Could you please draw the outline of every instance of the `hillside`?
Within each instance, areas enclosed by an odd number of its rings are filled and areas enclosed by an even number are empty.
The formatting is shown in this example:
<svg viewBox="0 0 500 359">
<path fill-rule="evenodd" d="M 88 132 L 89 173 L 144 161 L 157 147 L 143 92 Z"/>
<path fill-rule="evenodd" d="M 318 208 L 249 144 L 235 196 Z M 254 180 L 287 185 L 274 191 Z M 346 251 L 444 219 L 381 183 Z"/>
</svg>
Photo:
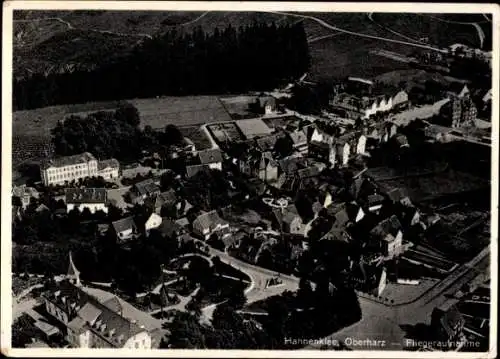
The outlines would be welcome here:
<svg viewBox="0 0 500 359">
<path fill-rule="evenodd" d="M 484 34 L 483 49 L 491 49 L 491 22 L 481 14 L 454 14 L 362 13 L 306 13 L 329 24 L 359 34 L 355 35 L 332 30 L 313 20 L 275 13 L 257 12 L 179 12 L 129 11 L 17 11 L 14 15 L 14 74 L 17 79 L 33 73 L 67 72 L 77 69 L 92 69 L 127 53 L 145 38 L 172 28 L 179 32 L 192 31 L 199 27 L 207 31 L 224 28 L 229 24 L 236 28 L 257 22 L 294 23 L 302 21 L 308 37 L 312 59 L 311 78 L 318 80 L 350 74 L 371 77 L 391 70 L 408 68 L 403 63 L 371 55 L 369 51 L 383 49 L 407 54 L 419 48 L 411 44 L 423 45 L 429 44 L 441 47 L 458 42 L 480 47 L 479 32 Z M 398 40 L 409 44 L 394 43 L 386 40 Z M 375 36 L 380 39 L 363 37 L 364 35 Z"/>
</svg>

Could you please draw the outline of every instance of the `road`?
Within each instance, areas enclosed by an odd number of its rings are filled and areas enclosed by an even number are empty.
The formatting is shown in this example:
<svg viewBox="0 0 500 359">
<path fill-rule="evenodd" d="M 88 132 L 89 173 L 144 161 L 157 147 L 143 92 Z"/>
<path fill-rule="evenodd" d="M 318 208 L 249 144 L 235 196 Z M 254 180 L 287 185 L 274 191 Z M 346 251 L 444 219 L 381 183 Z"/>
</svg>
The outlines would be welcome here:
<svg viewBox="0 0 500 359">
<path fill-rule="evenodd" d="M 418 324 L 430 324 L 430 317 L 434 308 L 439 306 L 448 300 L 447 296 L 455 294 L 464 284 L 469 282 L 482 271 L 484 271 L 489 262 L 489 246 L 481 252 L 471 261 L 459 267 L 440 283 L 424 294 L 410 303 L 394 306 L 387 305 L 359 297 L 362 314 L 362 319 L 356 323 L 330 335 L 323 339 L 333 341 L 344 341 L 348 338 L 359 340 L 367 339 L 384 341 L 385 345 L 371 346 L 367 343 L 359 343 L 359 345 L 347 345 L 356 350 L 404 350 L 405 328 L 414 326 Z M 314 344 L 303 349 L 319 349 L 322 344 Z"/>
<path fill-rule="evenodd" d="M 262 11 L 264 12 L 302 18 L 303 19 L 308 19 L 314 21 L 318 23 L 324 27 L 336 31 L 341 32 L 355 36 L 374 39 L 377 40 L 406 45 L 444 53 L 446 53 L 446 50 L 427 45 L 418 44 L 416 43 L 398 40 L 381 37 L 372 35 L 364 34 L 348 30 L 343 29 L 332 25 L 328 23 L 323 20 L 313 16 L 292 13 L 273 11 Z"/>
</svg>

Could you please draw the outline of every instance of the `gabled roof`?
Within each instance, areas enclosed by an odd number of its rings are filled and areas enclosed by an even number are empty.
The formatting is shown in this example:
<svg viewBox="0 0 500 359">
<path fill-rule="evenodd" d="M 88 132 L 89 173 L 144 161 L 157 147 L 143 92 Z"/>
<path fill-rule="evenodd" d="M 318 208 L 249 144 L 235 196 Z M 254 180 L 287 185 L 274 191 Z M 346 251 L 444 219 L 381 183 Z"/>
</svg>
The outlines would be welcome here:
<svg viewBox="0 0 500 359">
<path fill-rule="evenodd" d="M 212 211 L 204 213 L 198 216 L 193 222 L 193 227 L 198 226 L 204 229 L 210 229 L 214 224 L 221 223 L 221 224 L 226 222 L 221 218 L 219 216 L 216 210 L 212 210 Z"/>
<path fill-rule="evenodd" d="M 67 188 L 65 192 L 65 200 L 66 204 L 74 204 L 97 203 L 107 203 L 107 190 L 104 188 Z"/>
<path fill-rule="evenodd" d="M 43 203 L 39 205 L 35 210 L 37 212 L 47 211 L 51 210 Z"/>
<path fill-rule="evenodd" d="M 282 171 L 286 173 L 291 174 L 295 172 L 300 168 L 303 168 L 304 166 L 305 159 L 302 157 L 287 157 L 278 161 L 280 167 Z"/>
<path fill-rule="evenodd" d="M 321 170 L 316 166 L 311 166 L 306 168 L 300 169 L 297 172 L 297 176 L 302 179 L 305 178 L 307 178 L 317 176 L 321 173 Z"/>
<path fill-rule="evenodd" d="M 392 239 L 397 236 L 397 233 L 402 229 L 402 225 L 396 216 L 392 214 L 392 216 L 382 221 L 377 225 L 370 231 L 370 235 L 381 240 L 387 240 L 389 235 L 393 237 Z"/>
<path fill-rule="evenodd" d="M 198 156 L 202 165 L 205 164 L 209 164 L 222 162 L 222 154 L 220 150 L 218 149 L 208 149 L 206 150 L 200 151 L 198 152 Z"/>
<path fill-rule="evenodd" d="M 203 171 L 204 172 L 208 172 L 209 170 L 209 169 L 208 165 L 204 164 L 200 164 L 202 165 L 194 165 L 186 166 L 186 176 L 189 178 L 193 177 L 198 173 Z"/>
<path fill-rule="evenodd" d="M 307 137 L 305 133 L 305 132 L 298 130 L 300 131 L 296 131 L 288 133 L 289 136 L 292 141 L 294 146 L 298 146 L 302 145 L 307 144 Z"/>
<path fill-rule="evenodd" d="M 398 202 L 409 195 L 407 193 L 404 189 L 398 187 L 392 189 L 387 192 L 387 195 L 390 200 L 394 202 Z"/>
<path fill-rule="evenodd" d="M 112 225 L 117 234 L 118 233 L 128 230 L 137 228 L 134 220 L 132 216 L 131 216 L 112 222 Z"/>
<path fill-rule="evenodd" d="M 255 139 L 256 145 L 261 151 L 269 151 L 273 150 L 277 141 L 279 137 L 277 134 L 271 134 L 271 135 L 259 137 Z"/>
<path fill-rule="evenodd" d="M 147 195 L 160 191 L 160 189 L 158 185 L 152 180 L 154 179 L 146 179 L 146 180 L 136 183 L 133 187 L 138 194 L 141 195 Z"/>
<path fill-rule="evenodd" d="M 161 225 L 157 228 L 160 232 L 163 235 L 167 237 L 171 237 L 177 232 L 181 230 L 182 228 L 178 223 L 168 218 L 163 218 L 162 221 Z"/>
<path fill-rule="evenodd" d="M 373 194 L 368 196 L 367 197 L 367 202 L 369 206 L 374 205 L 380 204 L 385 200 L 384 197 L 379 194 Z"/>
</svg>

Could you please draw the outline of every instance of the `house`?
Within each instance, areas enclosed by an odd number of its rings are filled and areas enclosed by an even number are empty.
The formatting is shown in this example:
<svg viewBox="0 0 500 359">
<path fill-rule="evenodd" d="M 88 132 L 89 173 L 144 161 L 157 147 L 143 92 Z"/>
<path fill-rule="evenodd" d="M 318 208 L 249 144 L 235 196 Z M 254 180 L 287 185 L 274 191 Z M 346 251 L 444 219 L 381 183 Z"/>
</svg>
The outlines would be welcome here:
<svg viewBox="0 0 500 359">
<path fill-rule="evenodd" d="M 154 197 L 160 194 L 160 187 L 151 179 L 147 179 L 137 183 L 132 186 L 130 190 L 131 197 L 133 204 L 143 204 L 146 199 L 150 197 Z"/>
<path fill-rule="evenodd" d="M 97 175 L 102 177 L 106 180 L 110 180 L 119 178 L 120 172 L 120 166 L 119 162 L 115 159 L 109 159 L 107 160 L 99 161 L 98 164 L 98 170 Z"/>
<path fill-rule="evenodd" d="M 309 143 L 308 152 L 308 156 L 316 159 L 332 166 L 335 166 L 336 160 L 336 150 L 335 146 L 333 146 L 325 142 L 313 140 Z"/>
<path fill-rule="evenodd" d="M 14 186 L 12 190 L 12 194 L 13 198 L 17 198 L 18 202 L 24 211 L 31 202 L 31 198 L 39 199 L 39 193 L 36 189 L 31 187 L 27 187 L 26 185 L 22 185 L 20 186 Z"/>
<path fill-rule="evenodd" d="M 336 204 L 332 205 L 327 208 L 328 213 L 336 218 L 337 222 L 341 223 L 346 224 L 347 222 L 356 223 L 360 221 L 364 218 L 365 214 L 363 210 L 356 202 L 352 201 L 352 202 Z M 340 218 L 340 222 L 338 221 Z"/>
<path fill-rule="evenodd" d="M 162 223 L 162 217 L 159 215 L 155 213 L 152 213 L 146 221 L 145 224 L 145 229 L 146 235 L 148 235 L 150 230 L 153 229 L 158 228 Z"/>
<path fill-rule="evenodd" d="M 104 188 L 67 188 L 65 191 L 65 200 L 67 213 L 74 209 L 76 209 L 81 212 L 86 208 L 92 213 L 96 213 L 98 211 L 108 212 L 108 207 L 107 190 Z"/>
<path fill-rule="evenodd" d="M 402 134 L 397 134 L 391 138 L 393 139 L 395 144 L 400 148 L 406 148 L 410 147 L 408 140 L 406 136 Z"/>
<path fill-rule="evenodd" d="M 342 167 L 347 165 L 349 160 L 351 147 L 347 141 L 347 140 L 339 138 L 338 140 L 337 138 L 335 145 L 336 153 L 338 160 Z"/>
<path fill-rule="evenodd" d="M 287 132 L 288 137 L 289 137 L 292 142 L 293 146 L 294 149 L 300 153 L 306 153 L 308 149 L 308 144 L 307 137 L 305 132 L 301 130 L 297 130 L 292 132 Z"/>
<path fill-rule="evenodd" d="M 465 320 L 453 301 L 447 302 L 440 307 L 434 309 L 431 316 L 431 326 L 436 336 L 436 340 L 451 341 L 457 342 L 462 338 Z"/>
<path fill-rule="evenodd" d="M 134 239 L 139 236 L 138 229 L 136 224 L 132 216 L 112 222 L 112 227 L 116 235 L 118 243 L 122 243 Z"/>
<path fill-rule="evenodd" d="M 400 222 L 394 214 L 392 216 L 382 221 L 370 231 L 370 239 L 375 245 L 374 247 L 380 250 L 385 257 L 392 258 L 401 254 L 403 237 L 402 226 Z"/>
<path fill-rule="evenodd" d="M 212 169 L 222 170 L 222 154 L 220 150 L 218 149 L 206 149 L 208 150 L 203 150 L 198 152 L 198 157 L 201 165 L 205 165 Z"/>
<path fill-rule="evenodd" d="M 161 215 L 162 209 L 163 207 L 171 208 L 175 207 L 179 211 L 181 208 L 181 204 L 178 200 L 175 190 L 169 189 L 168 191 L 162 192 L 156 195 L 157 196 L 150 197 L 146 199 L 145 204 L 150 210 L 159 215 Z"/>
<path fill-rule="evenodd" d="M 43 203 L 39 205 L 35 210 L 35 211 L 39 213 L 49 211 L 51 210 Z"/>
<path fill-rule="evenodd" d="M 273 151 L 275 147 L 277 140 L 283 135 L 277 134 L 270 134 L 272 135 L 263 136 L 255 138 L 255 144 L 258 150 L 262 152 Z"/>
<path fill-rule="evenodd" d="M 197 235 L 205 239 L 209 239 L 212 234 L 218 232 L 223 232 L 227 234 L 229 227 L 229 223 L 219 217 L 217 211 L 213 210 L 214 211 L 207 212 L 200 215 L 193 221 L 193 232 Z"/>
<path fill-rule="evenodd" d="M 197 173 L 202 172 L 208 172 L 210 169 L 211 168 L 207 165 L 188 165 L 190 166 L 186 166 L 186 177 L 189 178 L 196 176 Z"/>
<path fill-rule="evenodd" d="M 183 228 L 187 226 L 182 226 L 182 224 L 177 221 L 174 221 L 168 218 L 163 218 L 161 223 L 159 227 L 156 228 L 161 234 L 164 237 L 171 238 L 175 238 L 179 236 L 183 233 L 185 232 L 185 228 Z"/>
<path fill-rule="evenodd" d="M 450 102 L 450 106 L 448 107 L 448 111 L 443 110 L 444 114 L 447 115 L 451 122 L 451 127 L 455 128 L 474 125 L 478 112 L 476 107 L 472 99 L 468 95 L 462 98 L 457 96 L 451 98 Z"/>
<path fill-rule="evenodd" d="M 271 152 L 249 151 L 247 155 L 240 159 L 239 162 L 240 172 L 241 172 L 249 176 L 258 178 L 262 181 L 268 183 L 276 181 L 278 178 L 278 163 L 274 159 Z"/>
<path fill-rule="evenodd" d="M 286 208 L 282 210 L 277 208 L 273 208 L 273 212 L 281 231 L 285 233 L 300 235 L 304 234 L 305 227 L 302 219 L 295 205 L 291 204 Z"/>
<path fill-rule="evenodd" d="M 256 101 L 260 112 L 266 115 L 273 114 L 275 113 L 277 109 L 276 100 L 274 97 L 270 96 L 259 96 Z"/>
<path fill-rule="evenodd" d="M 65 338 L 72 348 L 110 348 L 149 349 L 158 348 L 163 335 L 161 321 L 156 319 L 134 307 L 123 299 L 111 293 L 101 290 L 82 286 L 79 279 L 79 273 L 71 259 L 70 268 L 66 279 L 56 284 L 46 292 L 42 296 L 47 313 L 60 323 L 64 330 Z"/>
<path fill-rule="evenodd" d="M 377 212 L 382 208 L 384 201 L 385 203 L 385 199 L 382 195 L 378 194 L 372 194 L 367 197 L 366 202 L 366 206 L 369 212 Z"/>
</svg>

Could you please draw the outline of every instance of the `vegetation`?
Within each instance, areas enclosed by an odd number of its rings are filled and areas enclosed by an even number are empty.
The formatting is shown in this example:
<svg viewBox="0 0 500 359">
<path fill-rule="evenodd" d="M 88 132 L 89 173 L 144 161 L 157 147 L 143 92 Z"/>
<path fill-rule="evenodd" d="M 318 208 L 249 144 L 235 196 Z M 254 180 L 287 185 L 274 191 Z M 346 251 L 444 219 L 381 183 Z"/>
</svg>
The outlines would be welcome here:
<svg viewBox="0 0 500 359">
<path fill-rule="evenodd" d="M 42 75 L 36 74 L 28 79 L 19 79 L 14 81 L 14 106 L 15 110 L 41 107 L 58 104 L 81 103 L 90 101 L 170 95 L 205 94 L 214 93 L 241 92 L 275 87 L 304 73 L 309 68 L 309 55 L 305 32 L 301 22 L 292 26 L 287 24 L 278 26 L 255 23 L 251 26 L 235 29 L 230 25 L 222 31 L 217 29 L 211 34 L 207 34 L 200 28 L 189 34 L 179 34 L 173 30 L 146 40 L 135 48 L 131 54 L 118 61 L 104 65 L 94 70 L 75 71 L 71 73 Z"/>
</svg>

